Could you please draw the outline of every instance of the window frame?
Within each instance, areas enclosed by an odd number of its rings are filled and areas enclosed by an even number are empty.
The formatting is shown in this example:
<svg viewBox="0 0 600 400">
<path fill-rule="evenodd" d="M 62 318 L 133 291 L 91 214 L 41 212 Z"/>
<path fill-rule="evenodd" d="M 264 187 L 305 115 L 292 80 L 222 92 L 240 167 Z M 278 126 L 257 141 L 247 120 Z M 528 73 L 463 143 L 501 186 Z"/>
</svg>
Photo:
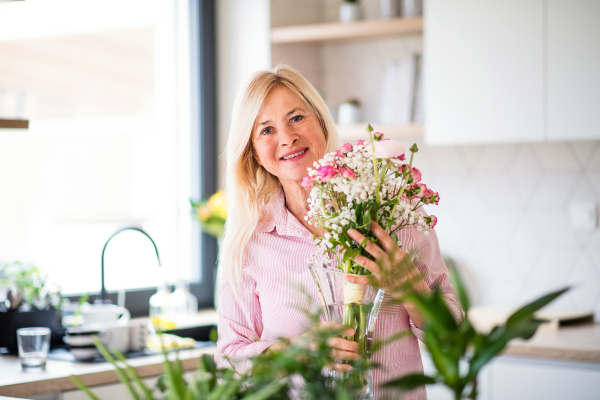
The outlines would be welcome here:
<svg viewBox="0 0 600 400">
<path fill-rule="evenodd" d="M 190 105 L 190 110 L 185 110 L 178 116 L 181 125 L 189 127 L 191 148 L 190 163 L 192 170 L 189 175 L 191 188 L 190 195 L 195 198 L 206 198 L 217 191 L 217 130 L 216 107 L 216 53 L 215 0 L 174 0 L 180 8 L 178 17 L 188 18 L 189 27 L 187 40 L 181 40 L 177 37 L 177 46 L 188 45 L 177 61 L 186 60 L 190 63 L 182 70 L 189 72 L 189 93 L 182 94 L 189 97 L 185 103 Z M 191 250 L 180 246 L 180 251 L 190 250 L 194 278 L 189 284 L 190 292 L 197 297 L 200 309 L 214 307 L 214 298 L 216 271 L 218 255 L 218 243 L 215 238 L 205 233 L 200 233 L 199 224 L 192 224 L 190 233 L 192 237 Z M 129 289 L 125 290 L 125 306 L 130 312 L 132 317 L 143 317 L 149 315 L 149 298 L 157 292 L 157 287 Z M 117 304 L 119 291 L 107 291 L 108 298 L 113 304 Z M 72 294 L 62 297 L 76 303 L 83 294 Z M 100 297 L 100 291 L 91 293 L 88 301 L 92 303 Z M 190 207 L 187 199 L 180 199 L 180 204 Z M 179 214 L 179 219 L 188 217 L 191 221 L 191 216 Z"/>
</svg>

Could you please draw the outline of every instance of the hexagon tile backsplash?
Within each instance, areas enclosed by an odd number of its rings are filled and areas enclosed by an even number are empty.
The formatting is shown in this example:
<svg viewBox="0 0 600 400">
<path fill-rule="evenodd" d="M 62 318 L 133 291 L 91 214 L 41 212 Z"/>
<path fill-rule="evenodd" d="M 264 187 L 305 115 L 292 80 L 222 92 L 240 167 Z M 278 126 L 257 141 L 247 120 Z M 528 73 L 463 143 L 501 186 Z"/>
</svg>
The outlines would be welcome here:
<svg viewBox="0 0 600 400">
<path fill-rule="evenodd" d="M 553 308 L 596 312 L 596 320 L 600 320 L 600 228 L 587 232 L 576 231 L 571 228 L 568 209 L 572 202 L 592 201 L 600 205 L 600 141 L 526 144 L 510 144 L 432 147 L 421 145 L 414 164 L 423 171 L 423 181 L 441 194 L 440 206 L 428 206 L 427 211 L 439 217 L 436 229 L 442 252 L 456 262 L 476 304 L 508 306 L 517 306 L 539 295 L 572 284 L 573 290 L 554 303 Z"/>
</svg>

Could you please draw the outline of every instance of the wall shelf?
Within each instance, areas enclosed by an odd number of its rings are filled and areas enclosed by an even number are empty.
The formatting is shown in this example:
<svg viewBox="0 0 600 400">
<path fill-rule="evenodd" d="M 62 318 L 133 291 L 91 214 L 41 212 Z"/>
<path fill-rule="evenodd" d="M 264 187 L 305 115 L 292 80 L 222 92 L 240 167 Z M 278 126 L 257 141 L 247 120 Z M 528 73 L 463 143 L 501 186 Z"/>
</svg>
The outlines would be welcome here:
<svg viewBox="0 0 600 400">
<path fill-rule="evenodd" d="M 271 33 L 271 44 L 319 42 L 342 40 L 358 39 L 403 34 L 421 34 L 423 30 L 423 17 L 416 17 L 414 18 L 398 18 L 387 20 L 369 20 L 346 24 L 334 23 L 291 26 L 272 28 Z"/>
<path fill-rule="evenodd" d="M 424 128 L 422 124 L 394 125 L 371 124 L 375 132 L 383 132 L 386 138 L 399 140 L 408 139 L 418 139 L 422 138 Z M 366 131 L 367 123 L 358 123 L 360 124 L 346 125 L 338 125 L 338 133 L 342 142 L 349 141 L 355 141 L 359 139 L 367 139 L 368 137 Z"/>
<path fill-rule="evenodd" d="M 28 129 L 29 125 L 29 121 L 27 120 L 13 119 L 0 119 L 0 129 Z"/>
</svg>

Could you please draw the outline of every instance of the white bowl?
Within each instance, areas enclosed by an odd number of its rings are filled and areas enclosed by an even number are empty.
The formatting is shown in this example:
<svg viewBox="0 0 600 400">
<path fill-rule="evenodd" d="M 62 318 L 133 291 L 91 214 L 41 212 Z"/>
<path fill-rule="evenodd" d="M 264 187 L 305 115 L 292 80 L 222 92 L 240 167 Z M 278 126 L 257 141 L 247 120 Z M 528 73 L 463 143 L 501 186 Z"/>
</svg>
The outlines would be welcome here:
<svg viewBox="0 0 600 400">
<path fill-rule="evenodd" d="M 99 352 L 96 347 L 92 347 L 88 348 L 71 348 L 71 352 L 75 358 L 75 359 L 80 360 L 89 360 L 94 358 Z"/>
<path fill-rule="evenodd" d="M 65 336 L 64 335 L 63 340 L 66 344 L 76 346 L 90 345 L 94 345 L 93 338 L 95 336 Z"/>
</svg>

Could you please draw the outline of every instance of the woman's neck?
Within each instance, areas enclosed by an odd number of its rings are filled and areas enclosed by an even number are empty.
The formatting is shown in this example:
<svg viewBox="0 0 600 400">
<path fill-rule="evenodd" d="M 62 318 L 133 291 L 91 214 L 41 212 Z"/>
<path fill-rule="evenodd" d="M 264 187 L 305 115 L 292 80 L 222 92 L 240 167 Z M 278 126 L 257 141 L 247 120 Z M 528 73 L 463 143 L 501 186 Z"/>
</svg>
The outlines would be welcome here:
<svg viewBox="0 0 600 400">
<path fill-rule="evenodd" d="M 310 194 L 311 189 L 306 189 L 301 186 L 299 182 L 281 182 L 285 195 L 285 203 L 286 207 L 299 222 L 312 233 L 314 233 L 316 229 L 314 225 L 311 225 L 303 218 L 307 215 L 309 208 L 307 200 Z"/>
</svg>

